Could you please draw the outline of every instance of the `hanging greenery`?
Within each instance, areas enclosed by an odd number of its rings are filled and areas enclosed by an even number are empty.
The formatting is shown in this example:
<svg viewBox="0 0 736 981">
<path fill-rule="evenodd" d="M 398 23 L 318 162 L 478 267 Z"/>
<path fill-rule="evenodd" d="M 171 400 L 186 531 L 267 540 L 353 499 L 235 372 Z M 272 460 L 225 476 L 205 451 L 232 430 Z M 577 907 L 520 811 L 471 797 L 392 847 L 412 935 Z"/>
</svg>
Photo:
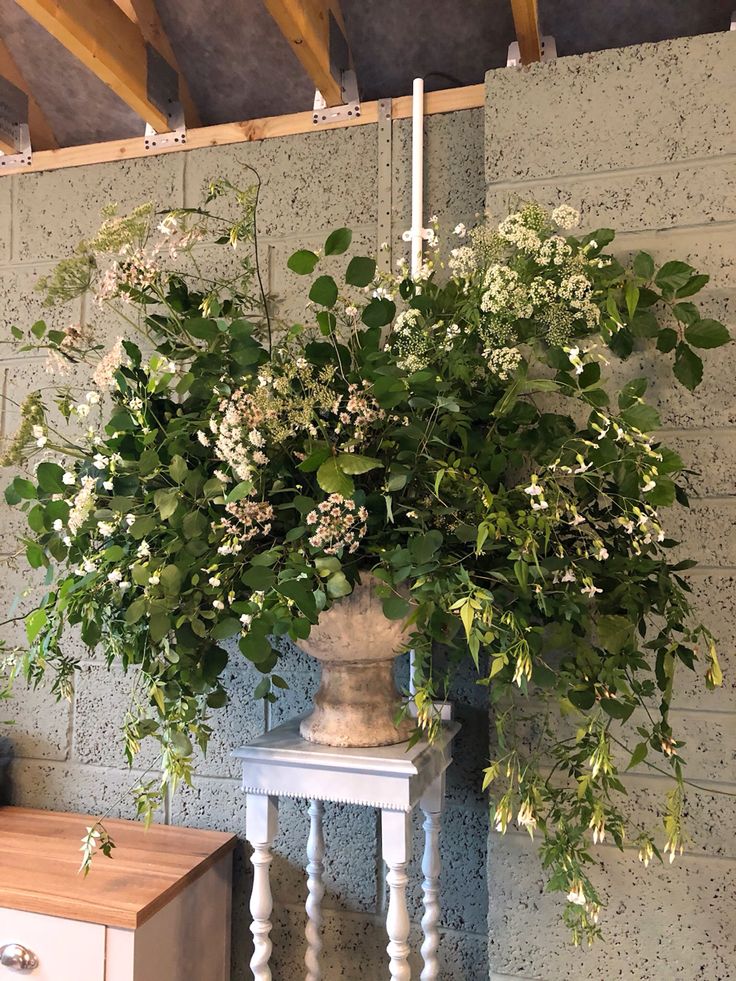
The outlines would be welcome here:
<svg viewBox="0 0 736 981">
<path fill-rule="evenodd" d="M 97 238 L 83 244 L 41 284 L 52 305 L 89 296 L 84 324 L 13 332 L 21 350 L 46 349 L 55 374 L 92 367 L 91 381 L 31 393 L 23 404 L 21 425 L 2 462 L 31 468 L 7 487 L 6 500 L 26 512 L 29 530 L 22 544 L 30 567 L 46 570 L 46 594 L 26 620 L 28 647 L 21 664 L 33 683 L 49 675 L 58 694 L 68 694 L 77 664 L 64 640 L 72 627 L 112 665 L 137 670 L 123 741 L 131 764 L 145 738 L 159 741 L 161 779 L 136 788 L 140 809 L 149 815 L 165 787 L 191 779 L 195 744 L 203 751 L 227 696 L 221 680 L 228 661 L 246 657 L 263 675 L 255 691 L 235 696 L 274 700 L 290 681 L 280 662 L 280 638 L 300 644 L 326 608 L 351 592 L 358 569 L 370 568 L 381 582 L 385 617 L 410 620 L 415 658 L 418 731 L 432 739 L 457 666 L 470 657 L 489 696 L 498 739 L 484 779 L 498 831 L 515 824 L 540 835 L 550 886 L 566 895 L 565 917 L 577 942 L 595 937 L 601 899 L 587 874 L 591 842 L 633 840 L 644 863 L 660 853 L 656 831 L 636 827 L 626 815 L 622 769 L 647 764 L 672 773 L 675 785 L 665 804 L 663 850 L 671 859 L 685 847 L 683 749 L 668 715 L 679 673 L 700 672 L 708 688 L 722 683 L 713 637 L 692 615 L 685 571 L 695 564 L 674 549 L 661 508 L 687 505 L 681 458 L 658 441 L 659 415 L 646 399 L 647 377 L 629 379 L 619 366 L 640 345 L 672 363 L 675 382 L 694 390 L 704 373 L 700 352 L 729 342 L 725 327 L 701 316 L 691 299 L 709 279 L 681 261 L 661 265 L 641 251 L 627 268 L 609 253 L 614 232 L 603 228 L 578 237 L 576 211 L 525 205 L 496 226 L 456 227 L 457 245 L 443 261 L 433 232 L 433 256 L 413 280 L 403 264 L 396 275 L 379 273 L 373 257 L 346 258 L 352 235 L 345 227 L 330 233 L 321 252 L 300 249 L 287 262 L 291 272 L 310 278 L 302 322 L 280 323 L 263 292 L 257 249 L 257 187 L 242 189 L 218 179 L 201 207 L 157 215 L 147 206 L 122 217 L 109 213 Z M 121 313 L 121 337 L 105 346 L 95 325 L 94 305 Z M 209 274 L 212 241 L 229 251 L 227 277 Z M 323 268 L 327 259 L 345 270 L 337 279 Z M 441 647 L 448 670 L 439 670 L 432 658 Z M 91 831 L 85 862 L 99 842 Z"/>
</svg>

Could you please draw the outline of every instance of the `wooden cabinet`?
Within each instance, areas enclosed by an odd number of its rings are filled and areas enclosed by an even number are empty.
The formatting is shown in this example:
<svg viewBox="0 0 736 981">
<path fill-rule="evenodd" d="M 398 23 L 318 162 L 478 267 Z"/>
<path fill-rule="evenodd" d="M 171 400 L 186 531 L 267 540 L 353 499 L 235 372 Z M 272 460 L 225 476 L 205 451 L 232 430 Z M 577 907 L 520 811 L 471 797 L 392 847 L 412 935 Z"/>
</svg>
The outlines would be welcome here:
<svg viewBox="0 0 736 981">
<path fill-rule="evenodd" d="M 0 954 L 1 981 L 27 977 L 37 981 L 227 981 L 230 975 L 230 935 L 232 852 L 236 838 L 220 833 L 155 825 L 147 829 L 137 823 L 111 820 L 104 822 L 116 844 L 112 860 L 98 855 L 87 878 L 78 875 L 80 840 L 93 819 L 86 816 L 9 807 L 0 809 Z"/>
</svg>

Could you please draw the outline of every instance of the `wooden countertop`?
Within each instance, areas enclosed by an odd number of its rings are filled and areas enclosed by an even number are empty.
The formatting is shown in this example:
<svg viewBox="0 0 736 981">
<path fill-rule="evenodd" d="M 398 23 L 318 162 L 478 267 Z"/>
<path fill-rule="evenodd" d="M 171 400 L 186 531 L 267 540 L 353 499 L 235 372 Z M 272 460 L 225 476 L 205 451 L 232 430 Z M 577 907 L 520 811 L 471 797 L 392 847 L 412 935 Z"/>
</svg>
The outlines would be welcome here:
<svg viewBox="0 0 736 981">
<path fill-rule="evenodd" d="M 15 807 L 0 807 L 0 907 L 8 908 L 131 929 L 138 927 L 236 845 L 236 837 L 223 833 L 160 825 L 145 826 L 133 821 L 105 820 L 104 824 L 116 844 L 110 859 L 98 854 L 86 879 L 79 873 L 81 840 L 87 827 L 97 820 L 88 816 Z"/>
</svg>

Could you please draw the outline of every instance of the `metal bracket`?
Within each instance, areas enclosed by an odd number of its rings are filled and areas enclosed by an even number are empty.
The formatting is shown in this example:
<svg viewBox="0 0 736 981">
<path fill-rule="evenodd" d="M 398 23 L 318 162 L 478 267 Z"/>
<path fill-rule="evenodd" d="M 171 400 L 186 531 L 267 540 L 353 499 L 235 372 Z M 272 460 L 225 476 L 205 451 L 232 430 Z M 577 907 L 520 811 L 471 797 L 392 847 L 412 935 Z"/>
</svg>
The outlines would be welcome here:
<svg viewBox="0 0 736 981">
<path fill-rule="evenodd" d="M 6 170 L 15 170 L 30 166 L 32 161 L 32 152 L 28 122 L 28 95 L 0 75 L 0 137 L 4 144 L 14 147 L 15 153 L 0 153 L 0 168 Z"/>
<path fill-rule="evenodd" d="M 336 19 L 330 10 L 329 17 L 329 42 L 330 72 L 333 78 L 340 83 L 343 104 L 329 108 L 319 89 L 315 91 L 313 110 L 314 125 L 360 117 L 361 111 L 356 74 L 350 67 L 350 53 L 347 41 Z"/>
<path fill-rule="evenodd" d="M 556 42 L 554 36 L 542 36 L 540 45 L 542 55 L 541 62 L 549 62 L 557 58 Z M 507 59 L 507 67 L 521 67 L 522 65 L 519 44 L 517 40 L 509 45 Z"/>
<path fill-rule="evenodd" d="M 186 144 L 186 131 L 184 111 L 178 97 L 179 80 L 177 72 L 152 45 L 146 44 L 147 60 L 147 94 L 150 102 L 166 115 L 169 123 L 169 130 L 158 134 L 150 124 L 146 124 L 144 146 L 147 151 L 170 146 Z"/>
</svg>

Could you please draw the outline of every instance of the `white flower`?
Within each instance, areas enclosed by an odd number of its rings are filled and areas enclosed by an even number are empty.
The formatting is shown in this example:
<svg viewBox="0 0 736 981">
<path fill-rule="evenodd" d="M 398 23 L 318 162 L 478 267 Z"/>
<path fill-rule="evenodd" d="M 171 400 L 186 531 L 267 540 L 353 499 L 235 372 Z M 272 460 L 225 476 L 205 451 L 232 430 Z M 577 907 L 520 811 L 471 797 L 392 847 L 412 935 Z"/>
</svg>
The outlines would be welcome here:
<svg viewBox="0 0 736 981">
<path fill-rule="evenodd" d="M 645 493 L 652 490 L 656 487 L 656 483 L 653 479 L 649 479 L 647 483 L 643 485 L 642 490 Z"/>
<path fill-rule="evenodd" d="M 108 573 L 107 578 L 111 583 L 120 583 L 123 577 L 121 570 L 115 569 Z"/>
<path fill-rule="evenodd" d="M 220 610 L 224 610 L 225 606 L 223 602 L 220 600 L 214 600 L 212 605 L 215 609 Z"/>
<path fill-rule="evenodd" d="M 112 491 L 114 486 L 112 478 L 107 480 L 103 481 L 103 485 L 102 483 L 103 488 L 109 491 Z"/>
<path fill-rule="evenodd" d="M 252 622 L 252 615 L 248 614 L 242 614 L 240 617 L 240 621 L 244 628 L 248 629 Z"/>
<path fill-rule="evenodd" d="M 216 588 L 221 585 L 221 581 L 218 576 L 211 576 L 208 581 L 210 586 Z"/>
<path fill-rule="evenodd" d="M 591 580 L 585 586 L 581 587 L 580 592 L 593 598 L 596 594 L 603 593 L 602 589 L 595 586 Z"/>
<path fill-rule="evenodd" d="M 219 469 L 214 471 L 214 475 L 220 482 L 224 484 L 228 484 L 232 479 L 223 471 Z"/>
<path fill-rule="evenodd" d="M 158 574 L 154 574 L 149 577 L 148 581 L 150 585 L 156 585 L 160 583 L 160 578 Z"/>
<path fill-rule="evenodd" d="M 537 483 L 537 479 L 536 476 L 532 476 L 531 483 L 528 487 L 524 488 L 524 492 L 530 496 L 541 496 L 543 493 L 543 487 Z"/>
<path fill-rule="evenodd" d="M 70 547 L 72 543 L 71 537 L 69 535 L 65 535 L 62 539 L 64 545 L 68 547 Z"/>
<path fill-rule="evenodd" d="M 532 500 L 531 505 L 532 510 L 536 511 L 541 510 L 548 509 L 549 506 L 547 500 L 541 499 L 538 501 Z"/>
<path fill-rule="evenodd" d="M 95 562 L 91 559 L 88 558 L 84 560 L 83 565 L 84 572 L 89 573 L 95 571 L 96 567 Z"/>
<path fill-rule="evenodd" d="M 601 545 L 597 547 L 596 557 L 599 561 L 603 561 L 609 558 L 609 553 L 605 546 Z"/>
<path fill-rule="evenodd" d="M 105 470 L 108 464 L 108 459 L 102 453 L 97 453 L 93 458 L 93 464 L 97 470 Z"/>
<path fill-rule="evenodd" d="M 85 399 L 87 403 L 91 405 L 97 405 L 100 401 L 100 397 L 99 393 L 92 391 L 86 393 Z"/>
<path fill-rule="evenodd" d="M 573 883 L 571 890 L 566 897 L 568 901 L 577 905 L 582 906 L 586 905 L 586 900 L 581 881 L 578 880 Z"/>
<path fill-rule="evenodd" d="M 577 210 L 566 204 L 562 204 L 553 210 L 551 214 L 552 221 L 560 227 L 566 229 L 572 229 L 578 226 L 580 222 L 580 214 Z"/>
<path fill-rule="evenodd" d="M 134 523 L 136 519 L 132 513 L 125 514 L 125 522 L 128 527 L 131 527 Z"/>
<path fill-rule="evenodd" d="M 132 587 L 130 581 L 121 581 L 118 585 L 121 592 L 125 592 Z"/>
<path fill-rule="evenodd" d="M 355 305 L 350 305 L 345 308 L 345 312 L 346 316 L 352 319 L 356 318 L 358 314 L 358 309 Z"/>
<path fill-rule="evenodd" d="M 467 230 L 465 224 L 461 222 L 456 225 L 454 229 L 454 234 L 462 238 L 466 236 Z"/>
<path fill-rule="evenodd" d="M 205 433 L 201 430 L 198 430 L 197 435 L 198 440 L 200 444 L 206 447 L 210 445 L 209 439 Z"/>
<path fill-rule="evenodd" d="M 151 556 L 150 547 L 145 539 L 140 543 L 140 544 L 137 550 L 137 556 L 140 558 L 147 558 Z"/>
<path fill-rule="evenodd" d="M 53 523 L 53 530 L 57 531 L 57 532 L 62 530 L 63 528 L 63 523 L 61 519 L 55 519 Z"/>
<path fill-rule="evenodd" d="M 576 582 L 576 577 L 573 568 L 567 568 L 561 578 L 561 582 Z"/>
<path fill-rule="evenodd" d="M 76 480 L 76 475 L 72 472 L 67 471 L 63 473 L 62 482 L 66 485 L 71 485 L 75 484 Z"/>
<path fill-rule="evenodd" d="M 110 522 L 99 521 L 97 525 L 99 531 L 102 536 L 106 537 L 110 537 L 114 532 L 114 527 Z"/>
</svg>

